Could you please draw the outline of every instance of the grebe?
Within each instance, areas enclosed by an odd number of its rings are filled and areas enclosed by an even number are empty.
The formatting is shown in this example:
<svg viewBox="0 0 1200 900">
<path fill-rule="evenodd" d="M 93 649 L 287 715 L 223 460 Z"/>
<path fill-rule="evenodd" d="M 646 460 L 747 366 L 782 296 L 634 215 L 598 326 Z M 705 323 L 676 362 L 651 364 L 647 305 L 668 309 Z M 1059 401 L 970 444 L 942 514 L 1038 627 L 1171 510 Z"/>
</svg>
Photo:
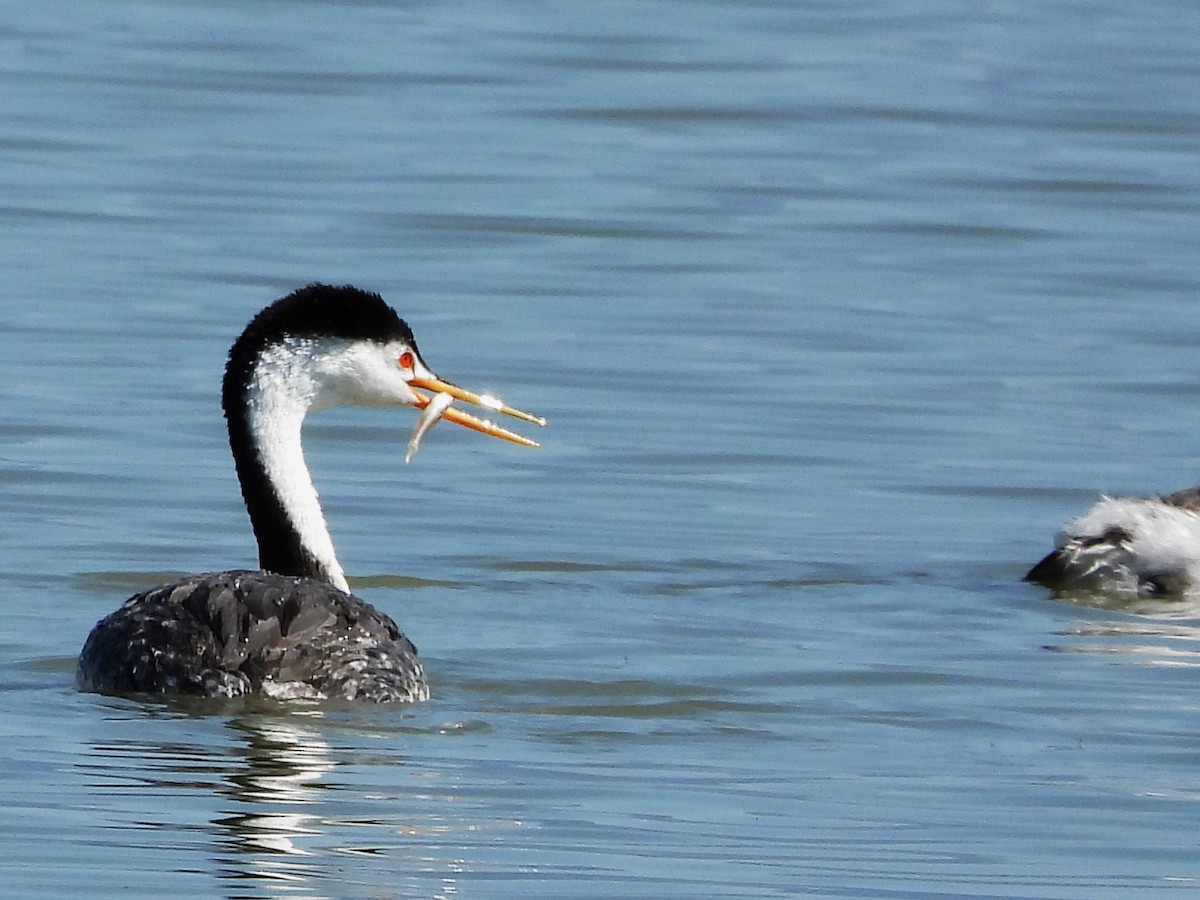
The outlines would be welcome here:
<svg viewBox="0 0 1200 900">
<path fill-rule="evenodd" d="M 1024 579 L 1059 592 L 1092 592 L 1136 599 L 1160 598 L 1173 600 L 1200 596 L 1200 487 L 1193 487 L 1160 497 L 1103 497 L 1087 513 L 1063 526 L 1054 549 L 1027 573 Z"/>
<path fill-rule="evenodd" d="M 223 383 L 222 402 L 237 474 L 258 546 L 260 571 L 235 570 L 187 577 L 133 596 L 93 628 L 78 660 L 77 683 L 82 689 L 110 693 L 152 693 L 231 697 L 252 694 L 281 698 L 339 698 L 374 701 L 415 701 L 429 698 L 429 687 L 415 648 L 388 616 L 352 594 L 337 558 L 303 455 L 300 430 L 307 412 L 342 405 L 385 407 L 407 405 L 423 409 L 408 445 L 410 457 L 428 429 L 441 417 L 487 434 L 532 447 L 536 442 L 449 407 L 455 398 L 544 426 L 545 420 L 506 406 L 493 396 L 473 393 L 437 378 L 422 360 L 410 328 L 378 294 L 314 283 L 275 302 L 255 316 L 230 350 Z"/>
</svg>

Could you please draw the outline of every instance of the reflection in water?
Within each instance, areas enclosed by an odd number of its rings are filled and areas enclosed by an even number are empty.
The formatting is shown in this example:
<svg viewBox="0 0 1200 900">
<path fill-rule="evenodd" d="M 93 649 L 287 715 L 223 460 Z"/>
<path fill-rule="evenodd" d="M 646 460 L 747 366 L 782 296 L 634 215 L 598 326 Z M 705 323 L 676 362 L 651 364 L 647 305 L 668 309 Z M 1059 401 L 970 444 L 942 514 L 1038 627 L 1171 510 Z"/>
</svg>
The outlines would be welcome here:
<svg viewBox="0 0 1200 900">
<path fill-rule="evenodd" d="M 1110 592 L 1088 591 L 1056 592 L 1056 599 L 1074 606 L 1094 609 L 1126 616 L 1090 621 L 1058 632 L 1061 636 L 1083 639 L 1069 644 L 1048 645 L 1047 649 L 1065 653 L 1098 653 L 1126 655 L 1139 658 L 1147 664 L 1167 666 L 1200 666 L 1200 608 L 1200 601 L 1193 599 L 1168 599 L 1141 597 Z"/>
<path fill-rule="evenodd" d="M 245 769 L 227 773 L 224 791 L 245 810 L 220 818 L 213 823 L 228 836 L 221 842 L 228 852 L 222 854 L 224 877 L 304 882 L 310 873 L 300 858 L 313 855 L 296 842 L 321 834 L 321 817 L 305 809 L 320 798 L 322 778 L 336 767 L 330 747 L 318 731 L 303 726 L 301 716 L 252 715 L 233 719 L 229 728 L 244 735 L 246 742 L 244 751 Z M 320 717 L 320 711 L 311 711 L 308 715 Z"/>
<path fill-rule="evenodd" d="M 1131 619 L 1111 619 L 1087 623 L 1058 633 L 1063 636 L 1082 639 L 1069 645 L 1050 645 L 1047 649 L 1067 653 L 1100 653 L 1130 655 L 1149 665 L 1168 666 L 1200 666 L 1200 625 L 1196 625 L 1151 618 Z"/>
<path fill-rule="evenodd" d="M 1078 590 L 1054 592 L 1054 596 L 1059 600 L 1075 606 L 1087 607 L 1161 619 L 1200 621 L 1200 599 L 1192 597 L 1146 597 L 1126 592 L 1114 592 Z"/>
<path fill-rule="evenodd" d="M 1100 610 L 1116 616 L 1087 622 L 1058 632 L 1061 636 L 1080 639 L 1067 644 L 1048 645 L 1047 649 L 1065 653 L 1096 653 L 1125 655 L 1138 658 L 1147 664 L 1165 666 L 1200 666 L 1200 599 L 1143 597 L 1125 593 L 1081 590 L 1054 592 L 1059 601 L 1078 607 Z"/>
<path fill-rule="evenodd" d="M 405 760 L 390 752 L 369 760 L 387 770 L 392 790 L 343 793 L 329 779 L 343 764 L 325 736 L 331 724 L 325 709 L 244 709 L 227 718 L 214 718 L 210 707 L 199 709 L 183 700 L 138 704 L 132 711 L 125 700 L 100 700 L 115 705 L 124 731 L 149 726 L 159 734 L 157 719 L 170 718 L 171 743 L 135 738 L 93 743 L 87 762 L 81 763 L 109 827 L 119 828 L 127 837 L 150 827 L 156 837 L 148 841 L 136 837 L 138 844 L 170 852 L 178 873 L 211 872 L 229 896 L 328 896 L 333 877 L 343 893 L 350 877 L 377 883 L 380 873 L 330 863 L 331 857 L 381 860 L 387 869 L 383 883 L 416 877 L 427 887 L 432 877 L 444 893 L 455 893 L 456 872 L 468 867 L 458 848 L 442 859 L 440 842 L 449 829 L 442 820 L 418 824 L 411 819 L 430 798 L 420 793 L 404 796 L 412 803 L 396 804 L 392 777 Z M 354 811 L 348 816 L 338 805 L 340 799 L 354 796 Z M 363 832 L 381 836 L 367 845 L 350 837 Z M 374 720 L 374 729 L 391 729 Z"/>
</svg>

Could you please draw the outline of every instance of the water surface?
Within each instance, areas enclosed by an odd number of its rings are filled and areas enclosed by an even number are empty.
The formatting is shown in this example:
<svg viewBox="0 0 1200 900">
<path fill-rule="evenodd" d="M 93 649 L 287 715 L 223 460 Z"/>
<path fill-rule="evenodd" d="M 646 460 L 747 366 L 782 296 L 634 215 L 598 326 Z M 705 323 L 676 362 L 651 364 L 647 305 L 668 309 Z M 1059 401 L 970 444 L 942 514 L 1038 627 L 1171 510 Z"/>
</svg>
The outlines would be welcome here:
<svg viewBox="0 0 1200 900">
<path fill-rule="evenodd" d="M 530 896 L 1126 897 L 1194 894 L 1200 613 L 1186 608 L 1139 613 L 1055 601 L 1019 580 L 1059 525 L 1103 491 L 1168 491 L 1196 482 L 1197 216 L 1200 199 L 1200 14 L 1173 4 L 827 4 L 606 2 L 591 5 L 129 2 L 16 7 L 0 26 L 0 251 L 8 297 L 0 307 L 0 535 L 6 623 L 0 641 L 0 862 L 6 889 L 18 896 Z M 254 564 L 254 550 L 225 445 L 216 392 L 227 345 L 258 307 L 315 278 L 380 290 L 409 320 L 436 371 L 551 418 L 543 450 L 528 453 L 442 426 L 402 465 L 411 414 L 353 410 L 324 413 L 307 427 L 309 460 L 355 589 L 394 615 L 421 649 L 434 687 L 430 703 L 397 709 L 149 702 L 76 693 L 73 660 L 91 625 L 129 594 L 180 573 Z"/>
</svg>

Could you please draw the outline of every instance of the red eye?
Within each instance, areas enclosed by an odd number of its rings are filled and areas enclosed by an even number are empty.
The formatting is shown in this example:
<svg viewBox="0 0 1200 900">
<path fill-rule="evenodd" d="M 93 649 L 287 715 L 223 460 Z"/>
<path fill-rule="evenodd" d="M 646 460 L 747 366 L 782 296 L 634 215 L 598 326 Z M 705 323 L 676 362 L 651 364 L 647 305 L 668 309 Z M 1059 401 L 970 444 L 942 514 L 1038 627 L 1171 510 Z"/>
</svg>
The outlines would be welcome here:
<svg viewBox="0 0 1200 900">
<path fill-rule="evenodd" d="M 410 351 L 405 351 L 398 357 L 397 362 L 400 367 L 404 369 L 412 369 L 415 363 L 415 355 Z"/>
</svg>

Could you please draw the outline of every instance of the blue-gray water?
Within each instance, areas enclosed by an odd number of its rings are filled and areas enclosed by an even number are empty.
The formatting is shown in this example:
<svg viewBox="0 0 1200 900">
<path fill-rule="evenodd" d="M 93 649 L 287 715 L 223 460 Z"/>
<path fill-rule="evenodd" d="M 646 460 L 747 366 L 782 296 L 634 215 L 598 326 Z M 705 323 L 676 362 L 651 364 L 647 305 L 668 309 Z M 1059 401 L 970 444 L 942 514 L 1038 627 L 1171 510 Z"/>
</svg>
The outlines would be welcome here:
<svg viewBox="0 0 1200 900">
<path fill-rule="evenodd" d="M 457 3 L 223 2 L 9 3 L 0 22 L 0 572 L 0 878 L 5 896 L 451 897 L 568 896 L 1077 897 L 1194 896 L 1200 876 L 1200 614 L 1143 616 L 1058 602 L 1019 580 L 1060 524 L 1102 492 L 1170 490 L 1200 481 L 1200 99 L 1200 12 L 1188 4 L 736 2 Z M 434 369 L 551 418 L 543 450 L 523 451 L 442 424 L 408 467 L 401 462 L 412 413 L 338 410 L 311 421 L 307 448 L 342 558 L 359 593 L 393 614 L 423 651 L 435 698 L 414 708 L 194 707 L 77 694 L 73 660 L 90 626 L 130 593 L 178 573 L 253 564 L 254 550 L 224 442 L 216 389 L 228 342 L 258 307 L 314 278 L 378 289 L 410 320 Z"/>
</svg>

